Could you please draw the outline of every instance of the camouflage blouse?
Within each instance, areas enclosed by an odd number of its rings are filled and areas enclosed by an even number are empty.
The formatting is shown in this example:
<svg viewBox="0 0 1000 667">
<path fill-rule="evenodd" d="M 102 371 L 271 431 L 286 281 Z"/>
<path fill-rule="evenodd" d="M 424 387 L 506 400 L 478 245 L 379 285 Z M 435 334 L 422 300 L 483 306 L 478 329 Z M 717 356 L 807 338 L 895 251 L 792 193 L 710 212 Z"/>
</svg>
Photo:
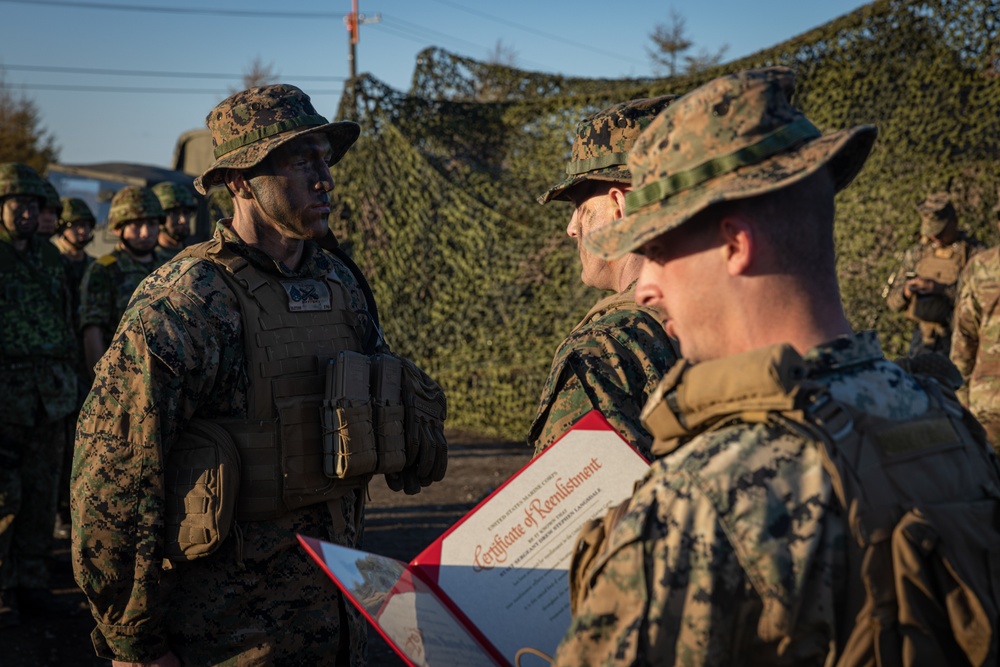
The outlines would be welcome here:
<svg viewBox="0 0 1000 667">
<path fill-rule="evenodd" d="M 962 274 L 960 291 L 956 302 L 952 343 L 950 356 L 966 382 L 958 392 L 961 400 L 985 427 L 994 446 L 1000 445 L 1000 247 L 996 247 L 972 257 Z"/>
<path fill-rule="evenodd" d="M 236 297 L 218 273 L 223 269 L 211 261 L 185 257 L 155 270 L 133 297 L 107 353 L 96 366 L 96 382 L 81 411 L 71 481 L 74 574 L 90 602 L 97 624 L 92 637 L 99 656 L 128 661 L 150 661 L 173 649 L 185 664 L 273 664 L 279 655 L 293 664 L 325 664 L 337 653 L 343 631 L 352 654 L 351 665 L 363 665 L 366 639 L 364 621 L 346 604 L 350 628 L 339 628 L 337 588 L 317 571 L 298 546 L 296 532 L 351 546 L 359 540 L 354 528 L 355 498 L 307 506 L 274 520 L 241 522 L 216 553 L 196 561 L 165 568 L 163 552 L 165 458 L 190 418 L 247 417 L 248 380 L 243 342 L 244 331 Z M 295 272 L 242 242 L 223 221 L 215 233 L 262 270 L 279 276 L 322 279 L 333 272 L 349 289 L 352 308 L 366 316 L 366 301 L 352 273 L 338 261 L 308 241 L 301 268 Z"/>
<path fill-rule="evenodd" d="M 653 464 L 631 500 L 627 514 L 611 535 L 609 553 L 598 562 L 594 585 L 558 649 L 555 665 L 779 665 L 823 665 L 835 644 L 846 595 L 845 550 L 846 526 L 816 445 L 775 423 L 751 424 L 735 422 L 689 440 Z M 927 412 L 929 402 L 919 385 L 900 368 L 884 359 L 874 331 L 820 345 L 805 355 L 810 378 L 827 386 L 835 398 L 886 418 L 901 420 Z"/>
<path fill-rule="evenodd" d="M 79 325 L 81 329 L 93 325 L 101 327 L 106 343 L 110 341 L 136 288 L 143 279 L 162 264 L 155 256 L 150 263 L 138 262 L 120 247 L 89 265 L 86 269 L 80 285 L 80 298 Z"/>
<path fill-rule="evenodd" d="M 591 409 L 599 409 L 614 428 L 649 459 L 652 437 L 640 423 L 639 414 L 646 400 L 679 356 L 655 314 L 634 302 L 634 284 L 626 290 L 599 301 L 559 346 L 543 390 L 537 414 L 529 432 L 528 441 L 535 449 L 535 456 L 552 444 Z"/>
</svg>

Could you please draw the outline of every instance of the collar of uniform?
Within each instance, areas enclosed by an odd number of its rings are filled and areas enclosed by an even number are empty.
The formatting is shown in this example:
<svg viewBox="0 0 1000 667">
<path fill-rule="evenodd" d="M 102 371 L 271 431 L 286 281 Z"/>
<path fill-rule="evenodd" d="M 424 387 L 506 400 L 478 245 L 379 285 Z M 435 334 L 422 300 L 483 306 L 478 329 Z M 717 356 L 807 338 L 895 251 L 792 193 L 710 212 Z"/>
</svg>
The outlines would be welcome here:
<svg viewBox="0 0 1000 667">
<path fill-rule="evenodd" d="M 807 369 L 807 376 L 812 377 L 831 371 L 873 362 L 885 358 L 876 331 L 865 331 L 856 334 L 840 336 L 832 340 L 814 347 L 806 352 L 803 356 Z"/>
<path fill-rule="evenodd" d="M 313 241 L 305 241 L 302 260 L 299 269 L 293 271 L 283 263 L 275 260 L 266 253 L 247 244 L 231 227 L 232 218 L 218 221 L 215 233 L 229 246 L 259 269 L 284 277 L 297 279 L 310 278 L 321 280 L 332 270 L 332 265 L 325 253 L 319 251 L 318 245 Z"/>
</svg>

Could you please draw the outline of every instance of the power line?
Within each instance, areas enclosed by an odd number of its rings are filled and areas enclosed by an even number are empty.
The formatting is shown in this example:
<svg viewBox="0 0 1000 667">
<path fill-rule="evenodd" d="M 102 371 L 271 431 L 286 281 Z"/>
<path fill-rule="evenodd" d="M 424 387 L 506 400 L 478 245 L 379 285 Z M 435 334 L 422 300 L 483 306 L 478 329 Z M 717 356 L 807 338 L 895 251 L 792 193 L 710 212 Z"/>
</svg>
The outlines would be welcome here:
<svg viewBox="0 0 1000 667">
<path fill-rule="evenodd" d="M 112 93 L 132 93 L 155 94 L 161 93 L 178 94 L 195 94 L 226 95 L 230 93 L 226 90 L 214 89 L 180 88 L 134 87 L 120 86 L 97 86 L 50 84 L 8 84 L 13 88 L 30 90 L 89 92 Z M 311 98 L 322 95 L 340 95 L 343 90 L 331 90 L 312 90 L 308 91 Z"/>
<path fill-rule="evenodd" d="M 601 49 L 592 44 L 576 42 L 554 34 L 544 32 L 530 26 L 523 25 L 497 16 L 473 9 L 449 0 L 433 0 L 439 3 L 484 18 L 536 35 L 595 53 L 597 53 L 636 64 L 645 64 L 635 59 L 624 56 L 620 53 Z"/>
<path fill-rule="evenodd" d="M 65 0 L 0 0 L 4 3 L 55 6 L 86 9 L 119 10 L 154 13 L 214 15 L 232 17 L 313 19 L 331 19 L 340 20 L 343 15 L 339 13 L 305 12 L 291 12 L 285 11 L 277 12 L 227 9 L 134 5 L 97 2 L 72 2 Z"/>
<path fill-rule="evenodd" d="M 179 78 L 218 79 L 224 80 L 242 79 L 243 74 L 232 74 L 193 72 L 178 72 L 143 70 L 91 68 L 29 65 L 22 65 L 0 64 L 0 70 L 26 71 L 60 73 L 109 75 L 116 76 L 135 76 Z M 320 81 L 329 82 L 346 80 L 345 77 L 310 75 L 281 75 L 281 79 L 293 79 L 303 81 Z"/>
</svg>

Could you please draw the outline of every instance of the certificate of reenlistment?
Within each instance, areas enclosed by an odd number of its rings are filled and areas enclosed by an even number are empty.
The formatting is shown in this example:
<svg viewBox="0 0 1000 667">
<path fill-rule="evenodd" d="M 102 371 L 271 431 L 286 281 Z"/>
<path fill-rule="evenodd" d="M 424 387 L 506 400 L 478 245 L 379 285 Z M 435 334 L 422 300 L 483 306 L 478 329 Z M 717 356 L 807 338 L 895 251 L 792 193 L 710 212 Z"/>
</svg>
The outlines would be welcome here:
<svg viewBox="0 0 1000 667">
<path fill-rule="evenodd" d="M 580 420 L 564 436 L 518 472 L 408 564 L 339 547 L 300 536 L 304 546 L 409 664 L 446 667 L 468 664 L 514 665 L 519 654 L 530 648 L 552 656 L 570 622 L 568 571 L 576 536 L 583 523 L 630 496 L 635 482 L 649 467 L 645 459 L 612 429 L 602 415 L 594 410 Z M 529 653 L 520 657 L 520 667 L 546 664 Z"/>
</svg>

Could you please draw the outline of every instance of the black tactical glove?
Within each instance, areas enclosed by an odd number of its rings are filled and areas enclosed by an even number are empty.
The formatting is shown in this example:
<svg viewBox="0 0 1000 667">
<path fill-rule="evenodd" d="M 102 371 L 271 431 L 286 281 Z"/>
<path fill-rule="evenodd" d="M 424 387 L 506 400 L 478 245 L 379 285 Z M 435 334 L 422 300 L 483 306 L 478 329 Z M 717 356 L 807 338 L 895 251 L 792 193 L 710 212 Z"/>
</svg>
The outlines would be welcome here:
<svg viewBox="0 0 1000 667">
<path fill-rule="evenodd" d="M 407 359 L 402 359 L 402 390 L 403 402 L 406 409 L 404 422 L 406 457 L 406 463 L 402 471 L 385 475 L 387 485 L 394 491 L 402 490 L 409 495 L 419 493 L 421 488 L 442 480 L 447 468 L 447 443 L 444 435 L 443 424 L 446 417 L 446 398 L 440 386 L 423 371 Z"/>
</svg>

